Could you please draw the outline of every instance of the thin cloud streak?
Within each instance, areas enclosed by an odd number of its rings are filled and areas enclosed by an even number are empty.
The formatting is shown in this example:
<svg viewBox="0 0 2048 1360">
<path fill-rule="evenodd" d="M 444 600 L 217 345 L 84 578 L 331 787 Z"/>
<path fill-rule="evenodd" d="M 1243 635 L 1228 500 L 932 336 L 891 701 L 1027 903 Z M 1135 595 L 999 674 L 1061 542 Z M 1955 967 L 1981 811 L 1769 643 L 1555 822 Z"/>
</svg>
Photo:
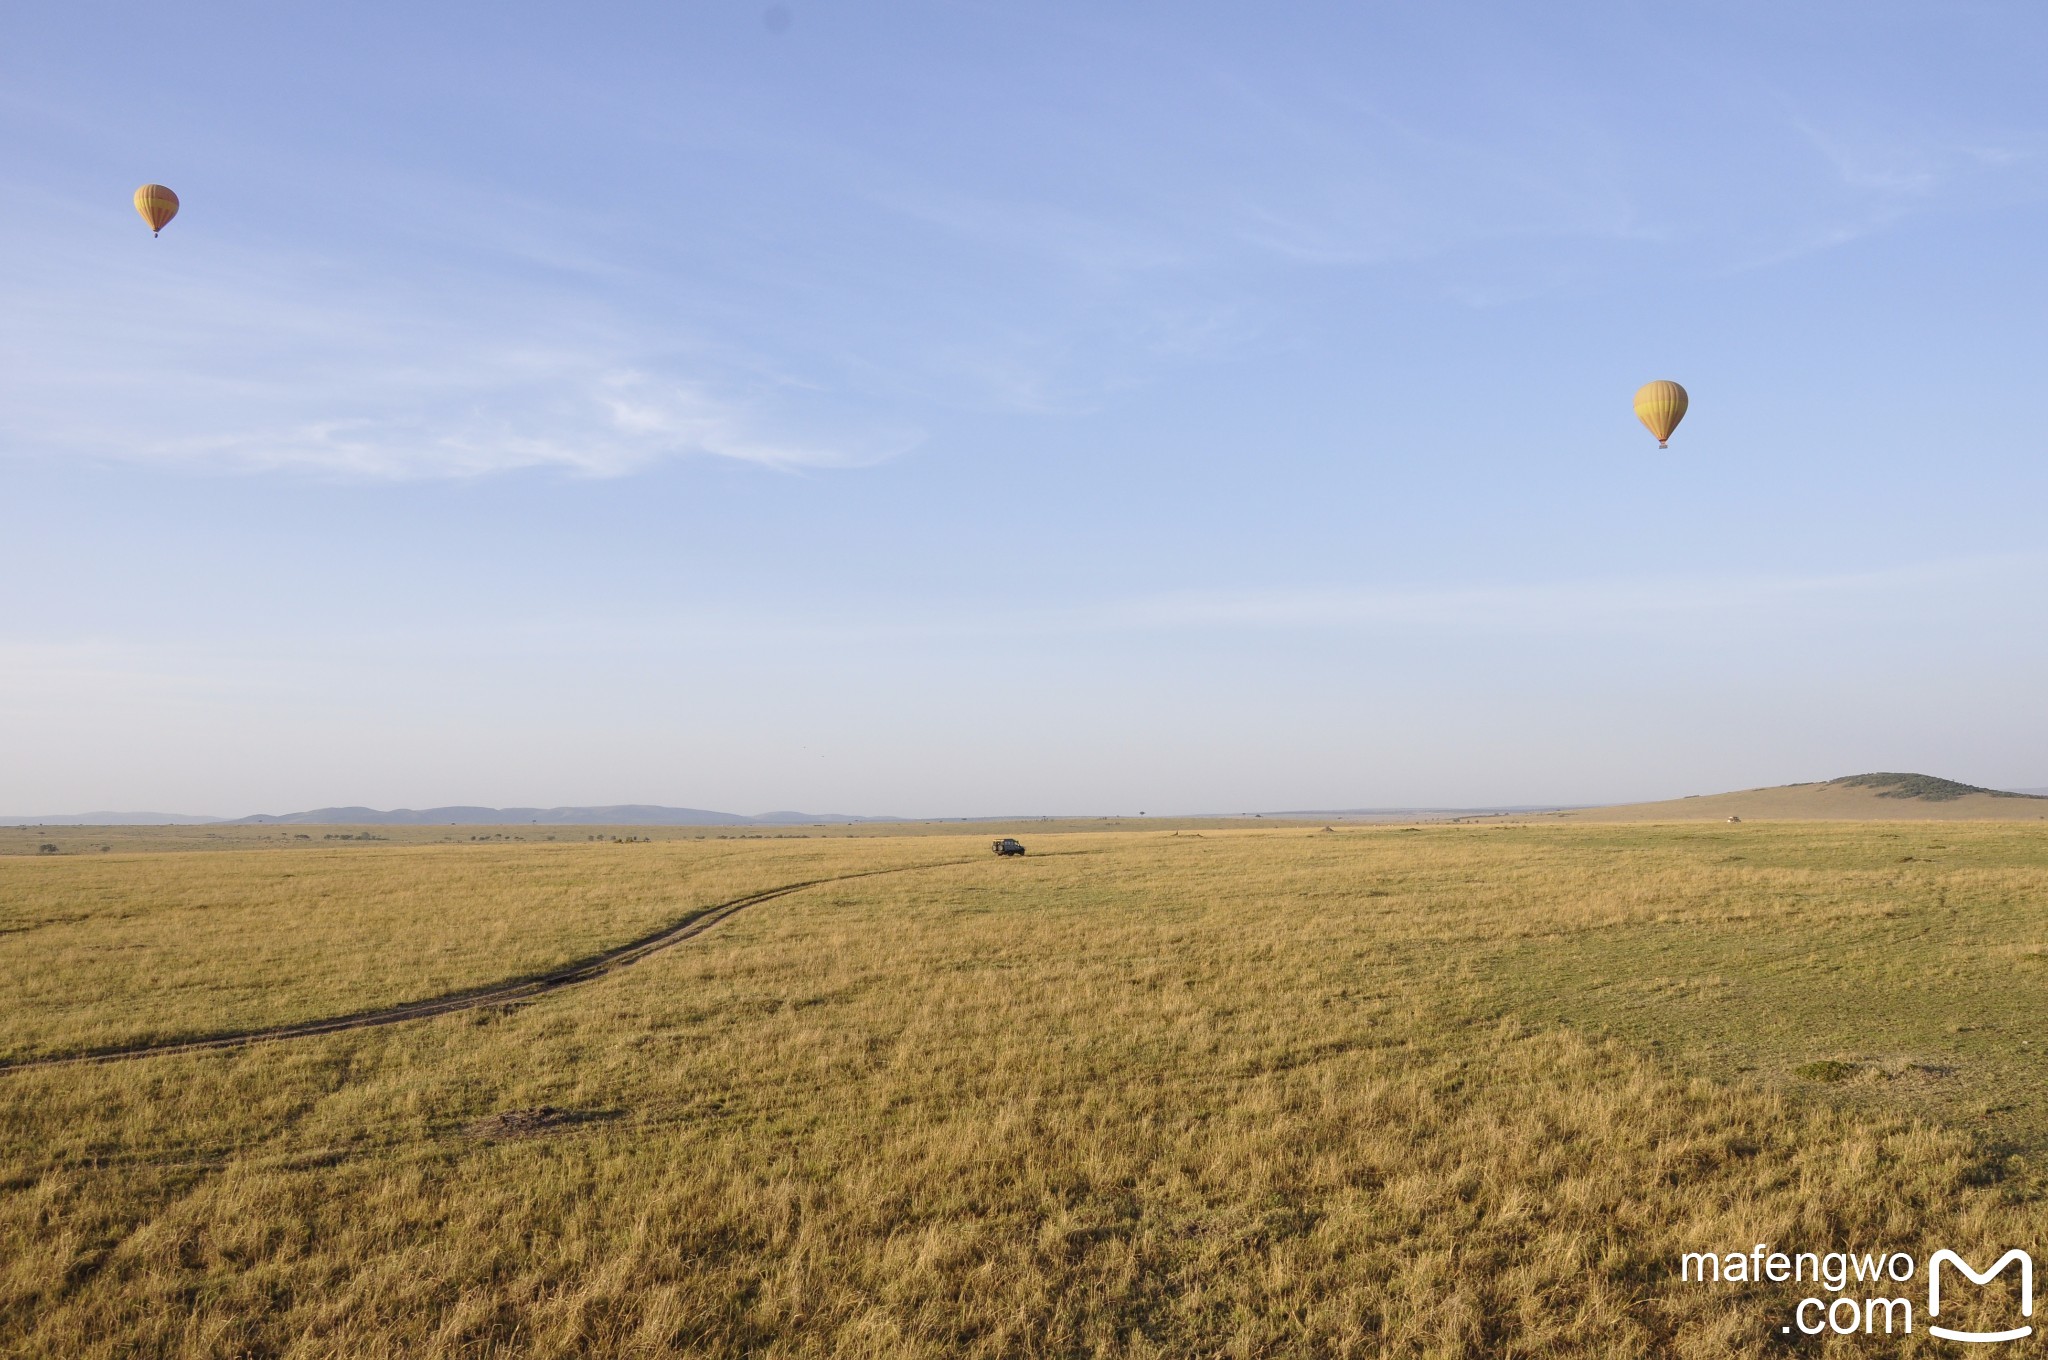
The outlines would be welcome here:
<svg viewBox="0 0 2048 1360">
<path fill-rule="evenodd" d="M 1423 633 L 1506 639 L 1578 636 L 1700 636 L 1709 625 L 1738 624 L 1756 631 L 1953 615 L 1971 608 L 2005 610 L 2010 602 L 1999 587 L 2048 574 L 2048 554 L 2028 553 L 1928 562 L 1889 569 L 1828 574 L 1697 576 L 1628 580 L 1578 580 L 1441 588 L 1299 588 L 1167 591 L 1059 605 L 1013 603 L 994 618 L 980 608 L 912 611 L 871 608 L 850 619 L 844 608 L 813 614 L 736 603 L 612 619 L 586 611 L 570 616 L 534 615 L 482 624 L 450 619 L 416 635 L 405 630 L 352 630 L 328 624 L 293 650 L 327 665 L 403 640 L 410 654 L 508 658 L 551 653 L 653 657 L 771 647 L 892 649 L 923 644 L 1045 641 L 1064 638 L 1182 638 L 1189 634 L 1320 633 L 1364 636 Z"/>
<path fill-rule="evenodd" d="M 88 248 L 72 249 L 50 261 L 53 282 L 19 297 L 0 322 L 0 346 L 13 353 L 0 382 L 11 418 L 0 436 L 0 455 L 77 457 L 223 472 L 287 472 L 376 480 L 468 478 L 549 466 L 575 476 L 622 477 L 672 458 L 711 457 L 782 470 L 861 467 L 885 461 L 917 445 L 922 433 L 907 424 L 821 411 L 805 388 L 739 351 L 674 332 L 660 336 L 616 310 L 537 286 L 478 292 L 475 282 L 438 280 L 416 290 L 282 250 L 234 249 L 232 262 L 213 244 L 190 249 L 175 274 L 134 262 L 110 268 Z"/>
<path fill-rule="evenodd" d="M 1211 590 L 1159 593 L 1062 609 L 1011 611 L 997 624 L 929 623 L 909 630 L 991 635 L 1236 630 L 1373 632 L 1421 629 L 1483 635 L 1518 636 L 1580 632 L 1643 632 L 1719 619 L 1765 624 L 1825 613 L 1834 618 L 1850 607 L 1894 609 L 1917 592 L 1975 589 L 1983 582 L 2048 571 L 2048 555 L 2028 554 L 1922 564 L 1886 570 L 1842 574 L 1570 581 L 1466 588 Z"/>
<path fill-rule="evenodd" d="M 134 451 L 137 458 L 233 471 L 298 471 L 384 481 L 479 477 L 522 469 L 553 468 L 580 478 L 630 476 L 664 459 L 699 456 L 743 462 L 779 471 L 860 467 L 885 461 L 915 446 L 915 434 L 869 436 L 862 445 L 811 443 L 762 433 L 750 413 L 692 386 L 627 370 L 595 373 L 556 372 L 534 391 L 509 381 L 477 394 L 469 383 L 454 389 L 475 395 L 452 410 L 409 416 L 364 417 L 195 437 L 143 445 Z"/>
<path fill-rule="evenodd" d="M 1818 205 L 1806 221 L 1784 223 L 1777 242 L 1738 256 L 1720 270 L 1724 277 L 1776 268 L 1802 258 L 1875 237 L 1917 217 L 2041 197 L 2045 190 L 2034 151 L 2020 146 L 1994 145 L 1981 138 L 1876 129 L 1846 116 L 1832 123 L 1793 110 L 1788 99 L 1786 125 L 1801 146 L 1825 166 L 1828 173 L 1807 197 Z"/>
</svg>

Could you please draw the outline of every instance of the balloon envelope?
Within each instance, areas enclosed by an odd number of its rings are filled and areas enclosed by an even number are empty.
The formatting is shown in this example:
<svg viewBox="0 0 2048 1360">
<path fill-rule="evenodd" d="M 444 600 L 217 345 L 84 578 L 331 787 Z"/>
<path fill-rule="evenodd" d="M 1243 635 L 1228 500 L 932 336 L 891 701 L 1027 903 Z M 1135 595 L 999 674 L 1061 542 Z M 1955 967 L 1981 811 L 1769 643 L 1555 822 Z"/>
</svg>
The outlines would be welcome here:
<svg viewBox="0 0 2048 1360">
<path fill-rule="evenodd" d="M 155 234 L 175 216 L 179 207 L 179 201 L 175 193 L 167 187 L 159 184 L 145 184 L 136 190 L 134 196 L 135 208 Z"/>
<path fill-rule="evenodd" d="M 1634 396 L 1634 410 L 1639 419 L 1658 440 L 1660 448 L 1667 447 L 1666 442 L 1686 413 L 1688 406 L 1687 392 L 1678 383 L 1666 380 L 1657 380 L 1644 385 Z"/>
</svg>

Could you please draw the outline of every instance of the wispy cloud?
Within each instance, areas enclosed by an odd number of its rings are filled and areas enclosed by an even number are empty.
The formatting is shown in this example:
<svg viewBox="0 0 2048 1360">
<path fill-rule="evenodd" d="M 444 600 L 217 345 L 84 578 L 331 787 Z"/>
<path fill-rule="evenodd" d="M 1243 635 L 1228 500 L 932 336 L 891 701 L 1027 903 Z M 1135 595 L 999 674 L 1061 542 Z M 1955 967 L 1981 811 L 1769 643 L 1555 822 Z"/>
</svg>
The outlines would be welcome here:
<svg viewBox="0 0 2048 1360">
<path fill-rule="evenodd" d="M 1833 573 L 1737 574 L 1403 586 L 1281 586 L 1252 589 L 1196 588 L 1052 603 L 1012 598 L 1001 611 L 873 605 L 849 614 L 741 603 L 693 605 L 652 627 L 644 609 L 614 620 L 588 610 L 563 618 L 526 617 L 469 625 L 440 623 L 419 647 L 464 656 L 554 651 L 573 638 L 572 650 L 601 654 L 831 647 L 895 649 L 911 646 L 1242 634 L 1449 635 L 1506 641 L 1602 636 L 1678 638 L 1704 645 L 1733 627 L 1749 632 L 1896 623 L 2012 611 L 2017 585 L 2048 573 L 2048 554 L 2025 553 L 1922 562 L 1891 568 Z M 322 643 L 347 654 L 358 645 L 323 633 Z"/>
<path fill-rule="evenodd" d="M 1887 199 L 1926 199 L 1940 191 L 1957 189 L 1974 176 L 2015 167 L 2030 159 L 2029 153 L 2017 147 L 1989 145 L 1979 142 L 1947 140 L 1926 134 L 1878 135 L 1868 130 L 1848 130 L 1826 127 L 1805 119 L 1795 119 L 1793 127 L 1831 167 L 1840 184 L 1852 190 Z"/>
<path fill-rule="evenodd" d="M 1198 238 L 1172 223 L 1152 221 L 1124 206 L 1087 211 L 1071 205 L 1025 198 L 970 194 L 933 183 L 876 191 L 869 196 L 875 205 L 933 230 L 1009 254 L 1043 259 L 1088 276 L 1108 281 L 1135 273 L 1186 268 L 1204 262 L 1207 255 Z"/>
<path fill-rule="evenodd" d="M 1628 81 L 1583 78 L 1603 50 L 1592 21 L 1466 32 L 1468 20 L 1245 21 L 1213 29 L 1079 10 L 1003 20 L 1021 55 L 947 65 L 951 93 L 974 97 L 984 77 L 1070 98 L 998 98 L 952 128 L 879 99 L 735 79 L 731 95 L 620 85 L 616 62 L 583 70 L 560 127 L 505 134 L 535 156 L 473 157 L 463 137 L 398 155 L 410 110 L 317 158 L 247 119 L 191 159 L 217 177 L 157 251 L 134 251 L 136 223 L 55 168 L 0 184 L 0 195 L 29 208 L 0 221 L 0 252 L 37 264 L 0 311 L 0 455 L 146 459 L 179 466 L 372 478 L 474 477 L 523 468 L 618 477 L 676 458 L 716 458 L 778 469 L 863 467 L 898 454 L 956 414 L 1086 415 L 1146 383 L 1203 381 L 1198 368 L 1320 338 L 1332 289 L 1392 281 L 1468 307 L 1499 307 L 1550 294 L 1763 267 L 1854 241 L 1908 217 L 2040 188 L 2034 135 L 1857 105 L 1819 81 L 1779 96 L 1761 75 L 1662 73 L 1654 106 Z M 10 92 L 0 105 L 40 137 L 87 115 Z M 88 130 L 110 160 L 129 136 L 110 122 Z"/>
<path fill-rule="evenodd" d="M 272 246 L 198 240 L 138 260 L 132 247 L 114 255 L 102 241 L 46 253 L 44 283 L 20 290 L 0 320 L 0 348 L 10 355 L 0 385 L 10 419 L 0 429 L 0 455 L 80 457 L 232 472 L 292 471 L 352 479 L 464 478 L 538 467 L 594 478 L 629 474 L 668 459 L 717 458 L 784 470 L 867 466 L 904 452 L 921 438 L 907 423 L 850 413 L 747 353 L 676 328 L 664 331 L 599 295 L 518 274 L 460 277 L 414 264 L 385 279 L 371 260 L 345 265 Z"/>
<path fill-rule="evenodd" d="M 204 384 L 159 404 L 147 420 L 125 421 L 122 412 L 46 410 L 43 425 L 18 421 L 8 442 L 107 460 L 135 461 L 217 472 L 289 472 L 382 480 L 465 478 L 539 467 L 587 477 L 620 477 L 670 459 L 709 457 L 783 470 L 857 467 L 887 460 L 917 443 L 916 431 L 881 428 L 816 438 L 783 429 L 743 401 L 720 396 L 693 379 L 668 376 L 583 355 L 515 353 L 471 358 L 441 371 L 422 364 L 380 376 L 298 383 L 292 376 L 240 374 L 219 384 Z M 234 390 L 209 403 L 203 394 L 214 385 Z"/>
<path fill-rule="evenodd" d="M 1803 153 L 1804 183 L 1799 192 L 1783 193 L 1784 209 L 1759 215 L 1758 225 L 1736 238 L 1742 243 L 1725 270 L 1735 273 L 1774 267 L 1819 252 L 1851 245 L 1927 213 L 1962 211 L 2044 193 L 2037 154 L 2019 136 L 1995 142 L 1980 135 L 1889 124 L 1849 110 L 1828 119 L 1794 109 L 1787 100 L 1784 129 Z"/>
<path fill-rule="evenodd" d="M 1443 632 L 1498 637 L 1692 631 L 1708 624 L 1733 622 L 1763 628 L 1791 621 L 1885 615 L 1964 590 L 1984 597 L 1981 587 L 2048 571 L 2048 556 L 2036 553 L 1921 563 L 1881 570 L 1824 574 L 1730 575 L 1516 582 L 1467 586 L 1329 586 L 1167 591 L 1038 608 L 1020 602 L 992 621 L 950 615 L 942 619 L 865 619 L 859 635 L 974 635 L 1181 634 L 1192 632 Z"/>
<path fill-rule="evenodd" d="M 1479 633 L 1530 634 L 1635 628 L 1727 618 L 1767 621 L 1774 617 L 1865 605 L 1894 606 L 1910 591 L 1957 586 L 2008 575 L 2019 569 L 2048 570 L 2048 557 L 2033 554 L 1920 564 L 1876 571 L 1806 575 L 1742 575 L 1537 582 L 1470 587 L 1189 591 L 1134 597 L 1067 614 L 1066 626 L 1079 628 L 1180 630 L 1194 628 L 1337 629 L 1425 627 Z"/>
<path fill-rule="evenodd" d="M 713 456 L 781 470 L 862 466 L 885 460 L 915 443 L 914 433 L 829 443 L 775 436 L 743 408 L 683 381 L 565 361 L 522 379 L 527 363 L 508 364 L 495 381 L 480 381 L 473 371 L 444 383 L 431 409 L 240 429 L 223 429 L 131 446 L 128 456 L 200 467 L 248 471 L 296 470 L 384 480 L 478 476 L 531 468 L 553 468 L 584 477 L 624 476 L 666 459 Z"/>
</svg>

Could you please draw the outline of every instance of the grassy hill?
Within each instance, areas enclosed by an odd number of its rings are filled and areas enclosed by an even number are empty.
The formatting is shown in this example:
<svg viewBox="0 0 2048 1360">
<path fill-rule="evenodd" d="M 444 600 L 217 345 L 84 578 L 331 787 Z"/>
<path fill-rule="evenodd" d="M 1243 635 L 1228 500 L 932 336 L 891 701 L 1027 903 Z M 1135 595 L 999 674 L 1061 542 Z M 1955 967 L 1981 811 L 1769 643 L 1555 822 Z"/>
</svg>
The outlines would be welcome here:
<svg viewBox="0 0 2048 1360">
<path fill-rule="evenodd" d="M 2048 820 L 2048 798 L 1994 790 L 1915 773 L 1869 773 L 1820 782 L 1550 814 L 1540 820 L 1615 822 L 1701 820 L 1726 821 L 1730 816 L 1748 820 Z"/>
</svg>

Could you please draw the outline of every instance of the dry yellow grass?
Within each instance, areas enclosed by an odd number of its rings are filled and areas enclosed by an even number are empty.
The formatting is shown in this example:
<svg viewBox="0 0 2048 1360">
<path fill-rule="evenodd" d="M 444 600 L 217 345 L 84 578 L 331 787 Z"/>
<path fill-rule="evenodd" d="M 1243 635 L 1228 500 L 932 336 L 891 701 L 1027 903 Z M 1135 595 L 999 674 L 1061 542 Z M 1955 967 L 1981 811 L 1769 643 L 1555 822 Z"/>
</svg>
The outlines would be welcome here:
<svg viewBox="0 0 2048 1360">
<path fill-rule="evenodd" d="M 0 1013 L 0 1061 L 292 1022 L 423 998 L 557 967 L 715 905 L 780 884 L 959 858 L 968 847 L 934 839 L 840 842 L 794 839 L 743 843 L 689 840 L 649 843 L 475 844 L 278 849 L 274 853 L 62 856 L 16 861 L 0 872 L 0 973 L 13 978 L 11 1002 Z"/>
<path fill-rule="evenodd" d="M 236 1052 L 2 1073 L 0 1343 L 12 1355 L 392 1356 L 1745 1355 L 1776 1346 L 1791 1287 L 1699 1287 L 1675 1280 L 1680 1251 L 2031 1246 L 2041 1201 L 2026 1161 L 1899 1105 L 1766 1068 L 1710 1082 L 1658 1033 L 1626 1029 L 1646 986 L 1709 996 L 1758 942 L 1790 935 L 1812 945 L 1808 972 L 1885 967 L 1881 952 L 1830 957 L 1825 943 L 1846 924 L 1910 943 L 1958 903 L 2001 921 L 2024 920 L 2048 884 L 2048 835 L 1974 827 L 1927 876 L 1876 828 L 1766 829 L 1735 850 L 1695 831 L 1571 828 L 1059 837 L 1019 862 L 987 858 L 984 837 L 743 846 L 744 855 L 950 856 L 970 862 L 825 885 L 777 901 L 620 974 L 528 1006 Z M 1659 932 L 1700 942 L 1691 962 L 1600 945 Z M 546 876 L 568 861 L 538 845 L 473 863 Z M 491 1117 L 548 1107 L 532 1137 Z M 1856 1023 L 1820 1004 L 1803 1013 L 1809 1030 Z M 101 991 L 100 1009 L 146 1011 L 148 999 Z M 1999 961 L 2009 991 L 2029 985 L 2031 962 Z M 672 891 L 711 897 L 679 858 Z M 377 861 L 401 881 L 426 850 Z M 1722 1035 L 1740 1038 L 1748 1013 L 1720 1017 Z M 1626 1040 L 1588 1033 L 1606 1015 Z"/>
</svg>

